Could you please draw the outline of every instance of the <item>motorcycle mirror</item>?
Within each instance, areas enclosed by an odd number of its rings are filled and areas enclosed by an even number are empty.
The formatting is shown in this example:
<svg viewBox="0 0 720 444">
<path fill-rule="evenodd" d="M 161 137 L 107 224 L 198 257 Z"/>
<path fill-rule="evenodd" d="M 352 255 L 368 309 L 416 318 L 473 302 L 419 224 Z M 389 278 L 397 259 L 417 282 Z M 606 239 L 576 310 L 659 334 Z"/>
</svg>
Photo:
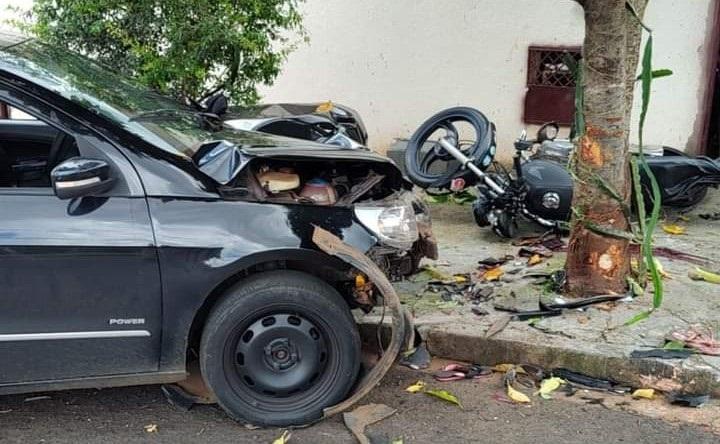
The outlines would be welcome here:
<svg viewBox="0 0 720 444">
<path fill-rule="evenodd" d="M 554 140 L 558 136 L 559 130 L 559 125 L 555 122 L 551 122 L 543 125 L 539 128 L 537 135 L 537 142 L 541 143 L 546 140 Z"/>
</svg>

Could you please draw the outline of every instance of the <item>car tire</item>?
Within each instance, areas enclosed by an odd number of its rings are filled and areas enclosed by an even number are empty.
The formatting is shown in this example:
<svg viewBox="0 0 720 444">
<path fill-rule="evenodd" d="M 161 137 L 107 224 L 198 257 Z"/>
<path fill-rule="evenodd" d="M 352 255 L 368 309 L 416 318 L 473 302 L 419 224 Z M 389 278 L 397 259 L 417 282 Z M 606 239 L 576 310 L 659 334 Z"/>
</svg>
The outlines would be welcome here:
<svg viewBox="0 0 720 444">
<path fill-rule="evenodd" d="M 253 275 L 230 288 L 211 311 L 203 331 L 200 350 L 201 372 L 207 384 L 217 397 L 219 405 L 235 420 L 261 426 L 282 426 L 307 424 L 321 418 L 323 409 L 344 400 L 353 385 L 360 368 L 360 339 L 357 327 L 347 304 L 334 288 L 314 276 L 294 271 L 282 270 Z"/>
</svg>

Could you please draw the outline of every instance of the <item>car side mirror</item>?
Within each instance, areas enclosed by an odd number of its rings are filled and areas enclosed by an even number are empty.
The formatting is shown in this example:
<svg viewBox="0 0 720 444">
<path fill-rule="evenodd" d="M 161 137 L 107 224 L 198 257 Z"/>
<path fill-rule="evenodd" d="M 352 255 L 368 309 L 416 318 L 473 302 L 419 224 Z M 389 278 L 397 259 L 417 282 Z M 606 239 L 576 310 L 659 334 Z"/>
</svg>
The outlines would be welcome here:
<svg viewBox="0 0 720 444">
<path fill-rule="evenodd" d="M 87 196 L 92 196 L 100 194 L 110 189 L 114 183 L 114 179 L 109 177 L 110 167 L 108 163 L 102 160 L 78 157 L 75 157 L 64 161 L 57 165 L 51 172 L 51 179 L 54 191 L 57 197 L 61 199 L 69 199 Z"/>
</svg>

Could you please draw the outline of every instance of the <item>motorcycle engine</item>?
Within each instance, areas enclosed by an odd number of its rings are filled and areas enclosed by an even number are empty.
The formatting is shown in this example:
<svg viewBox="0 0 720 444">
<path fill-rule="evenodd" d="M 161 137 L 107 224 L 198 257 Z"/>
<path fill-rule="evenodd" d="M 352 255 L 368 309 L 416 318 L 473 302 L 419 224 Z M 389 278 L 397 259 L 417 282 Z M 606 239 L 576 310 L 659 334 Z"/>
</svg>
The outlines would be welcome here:
<svg viewBox="0 0 720 444">
<path fill-rule="evenodd" d="M 531 157 L 534 159 L 542 159 L 554 161 L 564 165 L 568 165 L 572 153 L 574 149 L 574 144 L 568 140 L 564 139 L 556 139 L 554 140 L 545 140 Z"/>
<path fill-rule="evenodd" d="M 557 161 L 534 158 L 522 165 L 523 178 L 527 187 L 527 192 L 525 200 L 525 207 L 531 214 L 550 221 L 556 220 L 569 221 L 573 190 L 572 178 L 566 169 L 566 163 L 561 163 Z"/>
</svg>

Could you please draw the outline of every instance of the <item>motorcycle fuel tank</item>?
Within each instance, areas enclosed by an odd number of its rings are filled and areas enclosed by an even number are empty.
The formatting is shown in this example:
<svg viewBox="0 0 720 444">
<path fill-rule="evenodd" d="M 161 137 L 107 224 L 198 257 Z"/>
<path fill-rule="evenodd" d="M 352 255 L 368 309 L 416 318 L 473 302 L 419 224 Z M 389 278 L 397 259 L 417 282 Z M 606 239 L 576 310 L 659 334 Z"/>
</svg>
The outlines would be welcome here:
<svg viewBox="0 0 720 444">
<path fill-rule="evenodd" d="M 525 200 L 525 206 L 530 213 L 547 220 L 569 220 L 573 191 L 572 178 L 564 166 L 552 161 L 538 159 L 529 161 L 522 165 L 523 178 L 527 186 L 527 194 Z"/>
</svg>

